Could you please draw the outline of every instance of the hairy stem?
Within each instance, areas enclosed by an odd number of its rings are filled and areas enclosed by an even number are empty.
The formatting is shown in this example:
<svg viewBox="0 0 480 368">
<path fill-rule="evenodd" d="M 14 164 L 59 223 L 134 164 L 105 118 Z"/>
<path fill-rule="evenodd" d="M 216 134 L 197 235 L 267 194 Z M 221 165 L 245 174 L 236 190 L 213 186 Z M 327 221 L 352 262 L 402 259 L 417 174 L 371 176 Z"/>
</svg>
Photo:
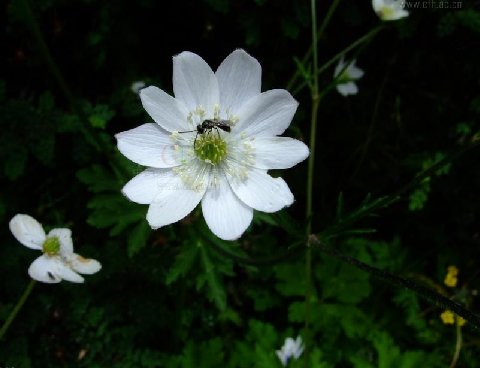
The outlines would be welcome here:
<svg viewBox="0 0 480 368">
<path fill-rule="evenodd" d="M 314 236 L 311 236 L 309 242 L 312 249 L 322 251 L 355 267 L 369 273 L 382 280 L 399 287 L 403 287 L 412 291 L 436 305 L 440 306 L 446 310 L 450 310 L 462 317 L 476 327 L 480 329 L 480 317 L 477 315 L 471 312 L 458 303 L 424 286 L 418 284 L 412 281 L 389 273 L 366 264 L 353 258 L 349 257 L 330 247 L 322 243 L 319 239 Z"/>
</svg>

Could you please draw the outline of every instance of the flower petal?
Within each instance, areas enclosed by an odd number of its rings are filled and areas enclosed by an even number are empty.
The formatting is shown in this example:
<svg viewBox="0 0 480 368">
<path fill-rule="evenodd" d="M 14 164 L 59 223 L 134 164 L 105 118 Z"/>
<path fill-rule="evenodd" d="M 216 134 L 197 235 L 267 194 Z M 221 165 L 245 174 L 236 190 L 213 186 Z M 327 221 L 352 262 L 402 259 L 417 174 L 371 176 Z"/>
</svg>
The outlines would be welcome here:
<svg viewBox="0 0 480 368">
<path fill-rule="evenodd" d="M 154 86 L 150 86 L 140 91 L 140 96 L 143 106 L 152 119 L 164 129 L 170 132 L 175 131 L 179 131 L 192 130 L 187 120 L 188 111 L 186 106 L 180 101 L 169 95 L 160 89 Z"/>
<path fill-rule="evenodd" d="M 48 283 L 59 283 L 62 279 L 73 282 L 78 283 L 83 283 L 84 279 L 79 275 L 73 271 L 68 267 L 60 260 L 58 258 L 50 257 L 46 255 L 42 255 L 33 262 L 29 268 L 28 272 L 31 277 L 36 280 L 41 282 Z"/>
<path fill-rule="evenodd" d="M 232 133 L 236 136 L 241 135 L 244 131 L 248 136 L 257 137 L 270 137 L 282 134 L 290 124 L 299 103 L 292 97 L 288 91 L 284 90 L 270 90 L 259 95 L 251 99 L 241 107 L 237 114 L 240 120 L 238 124 L 232 129 Z"/>
<path fill-rule="evenodd" d="M 344 96 L 357 94 L 358 92 L 358 88 L 355 83 L 351 82 L 347 82 L 349 83 L 340 84 L 336 87 L 339 93 L 343 95 Z"/>
<path fill-rule="evenodd" d="M 277 350 L 276 353 L 280 360 L 283 366 L 286 366 L 288 362 L 288 360 L 286 354 L 281 350 Z"/>
<path fill-rule="evenodd" d="M 229 182 L 235 194 L 248 206 L 259 211 L 271 213 L 278 211 L 283 208 L 292 204 L 294 200 L 294 197 L 285 181 L 281 178 L 274 178 L 267 174 L 266 170 L 251 168 L 248 172 L 248 177 L 242 180 L 237 177 L 228 176 Z"/>
<path fill-rule="evenodd" d="M 339 61 L 336 67 L 335 66 L 334 77 L 336 78 L 338 76 L 345 66 L 344 58 L 342 57 Z"/>
<path fill-rule="evenodd" d="M 141 204 L 151 204 L 159 192 L 173 179 L 175 175 L 171 169 L 147 169 L 129 181 L 122 189 L 123 194 L 132 201 Z"/>
<path fill-rule="evenodd" d="M 354 63 L 352 63 L 349 68 L 348 71 L 348 76 L 353 79 L 358 79 L 364 76 L 364 71 L 354 65 Z"/>
<path fill-rule="evenodd" d="M 239 200 L 232 190 L 226 178 L 222 175 L 219 181 L 219 185 L 215 187 L 209 187 L 206 192 L 202 200 L 202 212 L 208 226 L 215 235 L 224 240 L 236 240 L 243 234 L 253 219 L 253 209 Z"/>
<path fill-rule="evenodd" d="M 190 213 L 198 204 L 202 198 L 206 190 L 206 186 L 202 186 L 198 191 L 192 190 L 186 187 L 183 181 L 176 175 L 165 187 L 161 189 L 149 207 L 147 215 L 147 220 L 152 228 L 156 229 L 169 224 L 179 221 Z"/>
<path fill-rule="evenodd" d="M 252 143 L 255 149 L 255 162 L 254 167 L 262 169 L 286 169 L 294 166 L 308 157 L 309 153 L 309 149 L 303 142 L 287 137 L 264 137 L 255 139 Z"/>
<path fill-rule="evenodd" d="M 56 228 L 58 229 L 53 229 L 48 233 L 47 238 L 57 237 L 59 241 L 60 245 L 60 254 L 69 254 L 73 252 L 73 243 L 71 234 L 72 234 L 70 229 L 66 228 Z"/>
<path fill-rule="evenodd" d="M 183 150 L 175 151 L 175 145 L 170 138 L 170 135 L 163 129 L 152 123 L 148 123 L 127 131 L 116 134 L 118 148 L 120 152 L 132 161 L 141 165 L 159 168 L 169 168 L 179 165 L 179 160 L 181 160 Z"/>
<path fill-rule="evenodd" d="M 222 109 L 228 108 L 232 114 L 236 114 L 240 107 L 248 100 L 260 94 L 261 90 L 261 66 L 258 61 L 243 50 L 239 49 L 231 53 L 221 64 L 218 68 L 215 74 L 217 76 L 220 95 L 220 105 Z"/>
<path fill-rule="evenodd" d="M 173 58 L 173 88 L 176 99 L 182 102 L 189 111 L 194 111 L 199 104 L 205 109 L 207 118 L 213 118 L 214 106 L 219 103 L 219 91 L 217 79 L 210 67 L 200 56 L 190 52 L 183 52 Z"/>
<path fill-rule="evenodd" d="M 12 218 L 9 224 L 10 229 L 15 238 L 22 244 L 27 247 L 33 249 L 42 249 L 43 244 L 46 239 L 46 236 L 41 224 L 35 219 L 28 215 L 22 214 L 18 214 Z"/>
<path fill-rule="evenodd" d="M 87 259 L 77 254 L 73 253 L 69 260 L 69 263 L 72 269 L 77 272 L 83 274 L 93 274 L 97 272 L 102 268 L 101 264 L 97 261 L 93 259 Z"/>
<path fill-rule="evenodd" d="M 30 277 L 38 281 L 46 283 L 59 283 L 61 280 L 57 273 L 57 261 L 53 258 L 49 257 L 45 255 L 42 255 L 35 260 L 30 266 L 28 270 Z"/>
</svg>

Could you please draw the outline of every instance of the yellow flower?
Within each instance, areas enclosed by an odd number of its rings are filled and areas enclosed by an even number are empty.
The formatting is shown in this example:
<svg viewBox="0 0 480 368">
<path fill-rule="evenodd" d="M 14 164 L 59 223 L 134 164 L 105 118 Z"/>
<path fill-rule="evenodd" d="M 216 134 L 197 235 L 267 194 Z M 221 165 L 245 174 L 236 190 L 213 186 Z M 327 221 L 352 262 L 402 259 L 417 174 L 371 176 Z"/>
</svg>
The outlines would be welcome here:
<svg viewBox="0 0 480 368">
<path fill-rule="evenodd" d="M 458 281 L 457 277 L 450 274 L 447 274 L 444 281 L 445 285 L 449 286 L 450 287 L 454 287 L 456 286 Z"/>
<path fill-rule="evenodd" d="M 449 286 L 450 287 L 455 287 L 457 284 L 458 280 L 457 276 L 459 272 L 458 268 L 455 266 L 448 266 L 447 271 L 448 269 L 448 272 L 446 276 L 444 281 L 445 285 Z"/>
<path fill-rule="evenodd" d="M 440 317 L 441 317 L 443 323 L 446 324 L 452 324 L 452 326 L 455 322 L 455 318 L 454 320 L 455 315 L 451 311 L 447 310 L 442 313 Z"/>
<path fill-rule="evenodd" d="M 460 326 L 464 326 L 466 324 L 466 320 L 463 318 L 459 316 L 457 316 L 457 324 Z"/>
<path fill-rule="evenodd" d="M 457 276 L 459 272 L 458 268 L 455 266 L 448 266 L 448 273 L 454 276 Z"/>
</svg>

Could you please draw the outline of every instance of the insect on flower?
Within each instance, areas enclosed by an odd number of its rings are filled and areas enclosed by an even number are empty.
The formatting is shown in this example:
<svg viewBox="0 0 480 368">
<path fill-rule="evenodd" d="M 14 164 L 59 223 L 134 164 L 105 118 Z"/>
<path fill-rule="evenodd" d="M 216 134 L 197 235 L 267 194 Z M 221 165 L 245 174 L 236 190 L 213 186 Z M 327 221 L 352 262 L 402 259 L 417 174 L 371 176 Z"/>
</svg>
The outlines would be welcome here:
<svg viewBox="0 0 480 368">
<path fill-rule="evenodd" d="M 293 204 L 295 198 L 283 178 L 270 176 L 268 170 L 287 169 L 304 160 L 309 154 L 308 147 L 302 142 L 282 135 L 290 124 L 299 103 L 285 90 L 278 89 L 261 92 L 261 67 L 258 61 L 243 50 L 234 50 L 220 65 L 215 72 L 210 67 L 200 56 L 189 52 L 183 52 L 173 58 L 173 97 L 153 85 L 143 89 L 139 93 L 143 107 L 154 121 L 116 135 L 119 151 L 132 161 L 148 168 L 130 180 L 122 190 L 126 197 L 137 203 L 149 205 L 147 219 L 151 227 L 155 229 L 174 223 L 185 217 L 200 203 L 205 221 L 214 234 L 225 240 L 237 240 L 252 222 L 254 210 L 273 213 Z"/>
<path fill-rule="evenodd" d="M 219 129 L 229 133 L 231 132 L 231 128 L 235 123 L 229 120 L 217 120 L 215 119 L 211 120 L 207 119 L 197 126 L 196 130 L 187 131 L 179 132 L 177 133 L 186 133 L 197 132 L 194 142 L 194 148 L 196 148 L 196 141 L 199 134 L 206 134 L 211 133 L 213 129 L 215 129 L 220 139 L 220 134 L 218 130 Z"/>
</svg>

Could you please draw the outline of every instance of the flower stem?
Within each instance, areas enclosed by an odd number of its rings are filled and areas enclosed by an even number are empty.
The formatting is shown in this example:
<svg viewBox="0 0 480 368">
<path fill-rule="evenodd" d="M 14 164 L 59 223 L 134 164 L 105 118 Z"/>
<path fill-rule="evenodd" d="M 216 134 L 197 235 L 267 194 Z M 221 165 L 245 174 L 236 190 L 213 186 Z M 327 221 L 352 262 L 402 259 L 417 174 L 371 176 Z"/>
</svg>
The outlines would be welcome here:
<svg viewBox="0 0 480 368">
<path fill-rule="evenodd" d="M 454 356 L 451 363 L 450 368 L 454 368 L 455 367 L 459 357 L 463 339 L 462 338 L 462 328 L 458 320 L 458 318 L 456 318 L 456 335 L 457 337 L 456 342 L 456 346 Z"/>
<path fill-rule="evenodd" d="M 30 294 L 33 288 L 36 283 L 36 281 L 32 279 L 21 297 L 17 303 L 17 304 L 3 325 L 0 331 L 0 340 L 2 339 L 11 324 L 22 307 L 26 300 Z"/>
<path fill-rule="evenodd" d="M 340 1 L 341 0 L 334 0 L 328 9 L 327 13 L 323 19 L 322 23 L 316 34 L 316 40 L 318 41 L 322 36 L 330 20 Z M 289 90 L 291 89 L 297 80 L 300 75 L 299 69 L 297 70 L 292 77 L 288 83 L 286 89 Z M 307 62 L 312 55 L 313 45 L 309 47 L 309 48 L 302 60 L 302 64 L 308 63 Z M 316 48 L 316 43 L 315 46 Z"/>
<path fill-rule="evenodd" d="M 306 215 L 307 222 L 306 233 L 306 239 L 310 236 L 312 230 L 311 219 L 312 215 L 313 189 L 314 163 L 317 117 L 320 100 L 318 93 L 318 75 L 315 73 L 312 91 L 312 111 L 311 120 L 310 143 L 310 153 L 308 165 L 307 192 Z M 305 367 L 308 368 L 309 364 L 310 345 L 310 298 L 312 286 L 311 283 L 311 267 L 312 259 L 311 250 L 307 242 L 306 253 L 306 280 L 305 303 Z M 318 62 L 317 39 L 316 14 L 316 0 L 311 0 L 312 32 L 313 62 L 314 66 L 314 70 L 317 70 Z"/>
</svg>

